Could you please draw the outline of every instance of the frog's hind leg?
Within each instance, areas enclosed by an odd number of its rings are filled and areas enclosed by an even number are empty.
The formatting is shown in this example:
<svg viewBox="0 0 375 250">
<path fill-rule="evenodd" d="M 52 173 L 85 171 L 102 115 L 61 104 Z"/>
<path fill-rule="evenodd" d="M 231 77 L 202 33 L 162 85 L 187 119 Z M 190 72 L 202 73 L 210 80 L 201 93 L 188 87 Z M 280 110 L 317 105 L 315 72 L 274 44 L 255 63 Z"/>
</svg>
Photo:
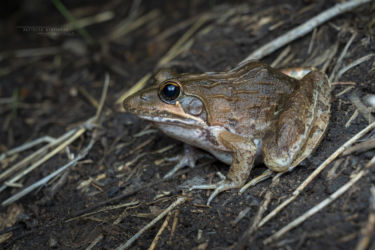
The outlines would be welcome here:
<svg viewBox="0 0 375 250">
<path fill-rule="evenodd" d="M 323 138 L 326 132 L 329 122 L 330 111 L 331 99 L 331 84 L 328 80 L 324 74 L 322 82 L 318 82 L 319 86 L 319 93 L 318 100 L 316 108 L 317 112 L 316 118 L 311 129 L 310 134 L 305 144 L 297 158 L 293 162 L 291 168 L 294 168 L 296 166 L 313 152 L 319 144 Z"/>
<path fill-rule="evenodd" d="M 320 72 L 314 71 L 305 76 L 301 81 L 299 88 L 292 93 L 288 103 L 279 114 L 279 118 L 277 119 L 276 130 L 266 136 L 263 142 L 263 151 L 264 163 L 272 170 L 276 172 L 283 172 L 290 170 L 296 166 L 310 154 L 314 150 L 321 140 L 327 127 L 329 118 L 330 108 L 330 91 L 331 87 L 326 75 Z"/>
</svg>

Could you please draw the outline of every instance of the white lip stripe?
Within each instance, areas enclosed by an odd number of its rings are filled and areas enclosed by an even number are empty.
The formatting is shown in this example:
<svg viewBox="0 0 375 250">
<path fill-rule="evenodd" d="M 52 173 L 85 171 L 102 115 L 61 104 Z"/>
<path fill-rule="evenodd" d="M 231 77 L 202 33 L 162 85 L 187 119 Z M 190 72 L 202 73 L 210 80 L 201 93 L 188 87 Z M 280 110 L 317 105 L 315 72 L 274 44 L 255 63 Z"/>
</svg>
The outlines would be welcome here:
<svg viewBox="0 0 375 250">
<path fill-rule="evenodd" d="M 156 122 L 158 123 L 175 124 L 180 124 L 200 126 L 205 128 L 208 127 L 201 119 L 183 119 L 160 117 L 155 117 L 143 115 L 139 115 L 140 118 L 143 119 Z"/>
</svg>

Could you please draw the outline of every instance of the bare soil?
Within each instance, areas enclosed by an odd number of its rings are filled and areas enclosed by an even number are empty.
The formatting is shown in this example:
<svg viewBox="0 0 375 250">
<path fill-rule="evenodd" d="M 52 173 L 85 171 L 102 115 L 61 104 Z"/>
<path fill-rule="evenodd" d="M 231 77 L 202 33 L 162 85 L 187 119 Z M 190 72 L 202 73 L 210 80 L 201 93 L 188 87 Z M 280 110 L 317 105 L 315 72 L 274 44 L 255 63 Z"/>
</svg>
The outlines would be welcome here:
<svg viewBox="0 0 375 250">
<path fill-rule="evenodd" d="M 198 15 L 220 8 L 226 10 L 242 5 L 236 13 L 223 22 L 209 21 L 201 29 L 206 31 L 194 36 L 194 45 L 167 65 L 181 72 L 221 71 L 233 67 L 250 53 L 259 47 L 341 1 L 256 1 L 142 1 L 138 8 L 140 16 L 157 9 L 160 13 L 153 19 L 117 39 L 108 39 L 114 28 L 133 13 L 132 1 L 62 1 L 77 19 L 93 16 L 104 11 L 112 11 L 116 16 L 108 21 L 90 25 L 86 29 L 96 42 L 89 46 L 76 30 L 69 32 L 62 28 L 54 38 L 46 27 L 62 27 L 67 21 L 50 1 L 29 1 L 1 2 L 0 16 L 0 151 L 5 151 L 45 135 L 56 137 L 94 116 L 97 109 L 94 102 L 100 100 L 105 72 L 109 73 L 111 78 L 100 138 L 84 160 L 47 184 L 7 207 L 0 207 L 0 249 L 85 249 L 97 238 L 94 249 L 112 249 L 125 242 L 180 196 L 190 197 L 187 201 L 173 210 L 168 224 L 156 245 L 156 249 L 221 249 L 235 246 L 252 223 L 272 180 L 264 181 L 239 196 L 235 190 L 221 193 L 208 208 L 204 205 L 210 193 L 206 191 L 189 192 L 182 187 L 195 181 L 218 181 L 217 170 L 226 175 L 229 166 L 208 158 L 198 161 L 203 166 L 184 171 L 167 181 L 161 179 L 174 165 L 163 160 L 182 152 L 183 144 L 164 135 L 149 123 L 119 111 L 115 103 L 122 93 L 130 88 L 147 73 L 152 72 L 160 59 L 192 25 Z M 262 243 L 266 238 L 334 192 L 344 184 L 374 156 L 374 148 L 363 152 L 342 157 L 336 171 L 332 170 L 335 162 L 320 174 L 297 199 L 245 241 L 245 249 L 353 249 L 361 238 L 361 230 L 366 225 L 370 211 L 370 189 L 375 183 L 375 167 L 346 193 L 326 208 L 269 245 Z M 346 127 L 345 125 L 356 110 L 349 98 L 355 92 L 361 99 L 375 92 L 375 66 L 374 57 L 347 71 L 338 81 L 343 82 L 355 82 L 354 88 L 340 96 L 335 96 L 352 84 L 336 84 L 333 93 L 332 113 L 327 133 L 317 150 L 295 170 L 282 176 L 278 184 L 272 187 L 272 198 L 265 215 L 289 197 L 298 185 L 318 166 L 340 146 L 369 123 L 363 116 L 359 115 Z M 340 55 L 354 32 L 355 38 L 342 62 L 343 67 L 359 58 L 375 52 L 375 4 L 372 2 L 331 20 L 316 29 L 315 36 L 311 33 L 289 44 L 290 52 L 276 67 L 306 66 L 315 62 L 321 69 L 324 63 L 316 63 L 318 59 L 337 45 L 337 52 L 329 63 L 326 72 L 330 75 Z M 62 152 L 19 181 L 25 188 L 68 162 L 66 151 Z M 149 247 L 163 223 L 164 218 L 146 232 L 132 245 L 132 249 L 144 249 Z M 87 132 L 70 146 L 69 150 L 76 154 L 87 144 L 92 134 Z M 56 48 L 53 54 L 34 56 L 21 49 Z M 19 154 L 10 164 L 2 163 L 0 172 L 35 151 L 36 147 Z M 137 201 L 138 205 L 113 209 L 100 212 L 102 208 Z M 2 202 L 21 189 L 7 188 L 0 196 Z M 261 60 L 271 64 L 284 48 Z M 257 176 L 266 169 L 262 164 L 254 169 L 251 177 Z M 247 209 L 247 214 L 236 224 L 232 223 L 240 213 Z M 172 31 L 168 36 L 163 32 L 173 27 L 183 27 Z M 184 27 L 177 25 L 187 20 L 194 20 Z M 369 248 L 375 249 L 374 233 Z M 374 137 L 374 130 L 362 140 Z M 168 146 L 168 150 L 164 152 L 157 151 Z M 120 223 L 113 223 L 121 216 Z"/>
</svg>

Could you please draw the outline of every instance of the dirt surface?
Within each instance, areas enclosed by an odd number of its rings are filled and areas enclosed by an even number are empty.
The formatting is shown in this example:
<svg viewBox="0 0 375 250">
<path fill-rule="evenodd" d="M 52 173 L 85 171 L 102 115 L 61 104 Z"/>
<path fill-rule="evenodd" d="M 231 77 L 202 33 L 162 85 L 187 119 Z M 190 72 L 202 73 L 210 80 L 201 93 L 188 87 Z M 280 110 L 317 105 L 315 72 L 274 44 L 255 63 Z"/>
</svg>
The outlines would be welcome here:
<svg viewBox="0 0 375 250">
<path fill-rule="evenodd" d="M 171 212 L 167 225 L 156 245 L 156 249 L 220 249 L 242 245 L 249 249 L 354 249 L 363 236 L 361 231 L 367 223 L 370 212 L 370 187 L 375 184 L 375 167 L 371 167 L 363 178 L 333 203 L 272 243 L 266 245 L 262 241 L 333 193 L 353 177 L 375 155 L 372 148 L 339 158 L 326 169 L 303 191 L 299 197 L 274 218 L 248 236 L 242 237 L 251 226 L 268 193 L 272 195 L 263 217 L 289 197 L 299 184 L 340 146 L 369 123 L 365 116 L 360 114 L 345 126 L 357 109 L 350 98 L 354 93 L 362 101 L 375 92 L 375 65 L 373 57 L 350 69 L 340 77 L 333 91 L 332 113 L 327 133 L 317 150 L 295 170 L 284 175 L 271 187 L 272 179 L 264 181 L 239 196 L 235 190 L 224 192 L 214 199 L 210 207 L 205 206 L 210 191 L 188 191 L 183 187 L 189 184 L 220 180 L 215 172 L 227 173 L 228 165 L 206 158 L 199 161 L 200 167 L 184 170 L 169 180 L 163 182 L 162 178 L 174 165 L 164 160 L 182 152 L 183 144 L 164 135 L 149 123 L 117 110 L 116 100 L 146 74 L 154 71 L 159 60 L 198 19 L 205 12 L 215 16 L 203 24 L 195 35 L 192 45 L 166 65 L 180 72 L 204 72 L 230 69 L 259 47 L 341 1 L 171 1 L 135 1 L 123 1 L 115 0 L 104 3 L 100 1 L 62 1 L 75 18 L 80 19 L 108 11 L 115 15 L 108 20 L 85 27 L 93 40 L 92 44 L 76 30 L 67 30 L 65 19 L 52 2 L 38 1 L 19 1 L 2 3 L 0 25 L 0 146 L 2 152 L 46 135 L 56 138 L 94 116 L 102 93 L 105 72 L 109 73 L 111 80 L 104 108 L 102 125 L 97 129 L 98 139 L 86 157 L 67 171 L 10 205 L 0 208 L 0 249 L 84 249 L 91 246 L 95 249 L 113 249 L 124 243 L 179 197 L 189 198 Z M 275 67 L 314 66 L 325 69 L 328 76 L 333 72 L 342 52 L 355 32 L 354 39 L 342 61 L 338 71 L 357 59 L 375 52 L 375 4 L 372 2 L 321 25 L 313 32 L 289 44 L 290 50 Z M 94 135 L 91 128 L 69 146 L 69 152 L 64 150 L 18 181 L 24 187 L 31 185 L 68 162 L 71 154 L 77 155 L 89 142 Z M 143 250 L 149 247 L 164 222 L 163 218 L 139 237 L 130 247 Z M 0 173 L 45 145 L 42 144 L 2 160 Z M 140 17 L 156 10 L 156 14 L 124 35 L 114 36 L 115 28 L 126 20 L 124 27 L 132 27 Z M 8 186 L 0 195 L 0 200 L 4 201 L 22 189 Z M 283 48 L 261 60 L 270 64 L 285 50 Z M 264 165 L 257 165 L 250 177 L 255 177 L 265 170 Z M 374 233 L 370 233 L 370 250 L 375 248 Z M 247 211 L 238 223 L 232 223 L 242 211 Z M 360 140 L 365 141 L 374 136 L 373 131 Z M 57 27 L 56 35 L 52 34 L 51 27 Z M 333 51 L 330 61 L 326 56 Z M 346 93 L 339 94 L 352 85 Z"/>
</svg>

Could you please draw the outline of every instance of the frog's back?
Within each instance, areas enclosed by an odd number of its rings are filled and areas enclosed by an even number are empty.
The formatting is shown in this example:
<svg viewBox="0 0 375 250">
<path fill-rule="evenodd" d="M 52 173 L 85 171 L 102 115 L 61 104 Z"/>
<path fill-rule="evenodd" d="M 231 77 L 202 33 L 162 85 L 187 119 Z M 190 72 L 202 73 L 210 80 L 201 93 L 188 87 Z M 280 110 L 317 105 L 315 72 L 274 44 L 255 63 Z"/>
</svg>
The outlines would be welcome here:
<svg viewBox="0 0 375 250">
<path fill-rule="evenodd" d="M 202 100 L 206 108 L 208 123 L 212 126 L 222 126 L 231 131 L 245 136 L 250 135 L 253 137 L 261 137 L 266 131 L 278 110 L 282 109 L 282 105 L 286 100 L 287 96 L 298 87 L 298 81 L 288 76 L 273 69 L 267 65 L 259 62 L 250 62 L 250 63 L 223 73 L 208 73 L 196 75 L 180 75 L 179 80 L 184 86 L 184 94 L 196 96 Z"/>
</svg>

